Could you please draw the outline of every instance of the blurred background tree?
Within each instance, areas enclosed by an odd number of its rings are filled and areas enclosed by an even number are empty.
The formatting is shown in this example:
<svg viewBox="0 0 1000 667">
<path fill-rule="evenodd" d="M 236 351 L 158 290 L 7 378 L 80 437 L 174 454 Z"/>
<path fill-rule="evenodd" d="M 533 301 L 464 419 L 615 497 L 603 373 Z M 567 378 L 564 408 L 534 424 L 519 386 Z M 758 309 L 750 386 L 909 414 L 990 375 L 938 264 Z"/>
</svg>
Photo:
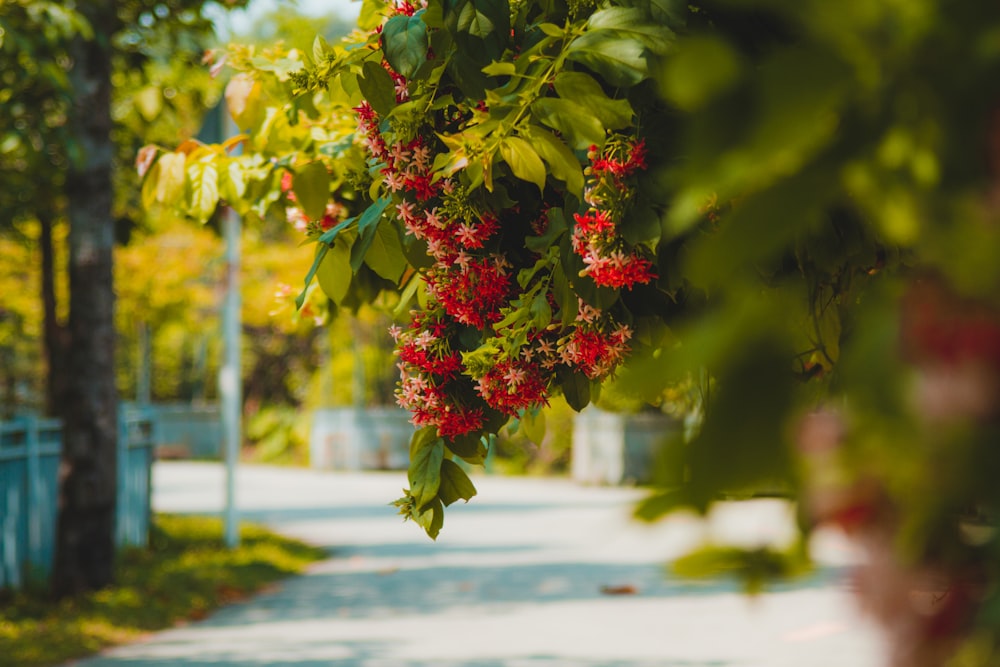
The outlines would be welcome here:
<svg viewBox="0 0 1000 667">
<path fill-rule="evenodd" d="M 159 118 L 174 128 L 174 135 L 198 127 L 192 112 L 200 106 L 197 85 L 188 97 L 173 89 L 158 97 L 150 91 L 165 67 L 198 61 L 213 25 L 201 14 L 204 2 L 107 1 L 86 3 L 80 7 L 37 0 L 15 0 L 0 7 L 3 115 L 0 166 L 3 172 L 5 204 L 0 229 L 37 243 L 47 370 L 34 376 L 47 377 L 45 407 L 64 420 L 63 458 L 54 585 L 57 595 L 103 586 L 111 580 L 114 560 L 113 527 L 118 396 L 115 362 L 114 293 L 112 274 L 114 240 L 126 240 L 141 218 L 127 192 L 135 189 L 131 167 L 135 146 L 142 142 L 134 132 L 149 132 Z M 67 276 L 68 320 L 62 325 L 56 285 L 61 271 Z M 67 264 L 59 267 L 56 226 L 68 224 Z M 137 87 L 135 105 L 117 100 L 112 91 Z M 145 125 L 128 127 L 130 107 Z M 227 6 L 244 4 L 238 0 L 229 0 Z"/>
<path fill-rule="evenodd" d="M 151 216 L 142 209 L 134 163 L 137 149 L 147 143 L 169 144 L 195 136 L 219 106 L 227 77 L 210 69 L 210 54 L 222 46 L 197 4 L 154 4 L 130 3 L 122 10 L 131 17 L 114 35 L 112 89 L 115 268 L 117 341 L 115 369 L 119 394 L 128 399 L 140 398 L 140 380 L 149 377 L 151 398 L 160 401 L 214 400 L 219 349 L 217 307 L 221 245 L 211 226 L 201 230 L 165 210 Z M 58 3 L 16 2 L 3 8 L 5 74 L 2 105 L 0 167 L 4 175 L 0 227 L 6 256 L 18 257 L 4 277 L 4 298 L 0 352 L 3 356 L 4 416 L 39 409 L 57 416 L 69 366 L 60 357 L 68 341 L 67 223 L 61 189 L 73 144 L 66 121 L 70 101 L 68 44 L 77 30 L 89 30 L 82 17 Z M 271 317 L 284 304 L 276 295 L 280 286 L 301 282 L 298 267 L 309 254 L 281 215 L 273 215 L 248 232 L 244 308 L 246 331 L 246 395 L 250 414 L 272 401 L 292 412 L 307 399 L 319 359 L 311 350 L 318 338 L 310 319 Z M 335 39 L 351 27 L 338 17 L 313 18 L 297 12 L 293 3 L 283 3 L 231 39 L 250 44 L 266 44 L 283 35 L 290 46 L 307 49 L 316 33 Z M 332 404 L 350 404 L 350 370 L 332 383 Z"/>
</svg>

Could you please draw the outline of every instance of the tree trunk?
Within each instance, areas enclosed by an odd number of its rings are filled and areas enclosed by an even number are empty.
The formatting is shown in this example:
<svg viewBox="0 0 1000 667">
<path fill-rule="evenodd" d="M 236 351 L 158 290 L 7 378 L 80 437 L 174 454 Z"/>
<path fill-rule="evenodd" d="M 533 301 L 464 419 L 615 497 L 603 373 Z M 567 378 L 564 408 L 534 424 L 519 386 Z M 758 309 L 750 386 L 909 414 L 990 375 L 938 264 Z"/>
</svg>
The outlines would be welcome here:
<svg viewBox="0 0 1000 667">
<path fill-rule="evenodd" d="M 46 414 L 52 416 L 60 415 L 65 402 L 66 385 L 68 378 L 65 357 L 67 346 L 67 328 L 59 323 L 57 313 L 55 256 L 53 238 L 54 211 L 39 211 L 40 233 L 39 241 L 42 259 L 41 292 L 43 308 L 43 339 L 47 371 L 46 376 L 45 399 Z"/>
<path fill-rule="evenodd" d="M 70 122 L 80 159 L 74 161 L 67 176 L 66 186 L 69 220 L 70 343 L 65 360 L 68 379 L 66 402 L 62 411 L 64 422 L 55 567 L 53 573 L 53 591 L 58 597 L 100 588 L 112 582 L 115 549 L 114 536 L 116 493 L 117 394 L 115 381 L 112 258 L 114 235 L 112 211 L 111 65 L 112 61 L 112 37 L 117 25 L 116 3 L 111 0 L 89 0 L 78 5 L 95 32 L 92 40 L 75 39 L 72 49 L 74 101 Z"/>
</svg>

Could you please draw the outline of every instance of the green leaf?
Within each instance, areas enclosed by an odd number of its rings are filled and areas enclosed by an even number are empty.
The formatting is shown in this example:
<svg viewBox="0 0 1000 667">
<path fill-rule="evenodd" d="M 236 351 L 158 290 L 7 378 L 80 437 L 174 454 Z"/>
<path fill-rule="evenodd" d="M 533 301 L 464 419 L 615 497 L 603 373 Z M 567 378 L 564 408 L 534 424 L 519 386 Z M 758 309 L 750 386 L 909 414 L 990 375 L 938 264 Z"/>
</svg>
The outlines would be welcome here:
<svg viewBox="0 0 1000 667">
<path fill-rule="evenodd" d="M 366 61 L 363 66 L 362 71 L 363 75 L 358 80 L 359 87 L 363 96 L 378 114 L 384 116 L 391 112 L 396 103 L 395 85 L 390 74 L 378 63 L 371 61 Z"/>
<path fill-rule="evenodd" d="M 352 272 L 356 274 L 364 263 L 365 257 L 373 243 L 376 235 L 377 227 L 369 226 L 361 232 L 357 240 L 351 247 L 351 253 L 350 264 Z"/>
<path fill-rule="evenodd" d="M 381 24 L 383 16 L 386 10 L 386 3 L 382 0 L 362 0 L 362 5 L 357 23 L 359 28 L 366 31 L 371 31 Z"/>
<path fill-rule="evenodd" d="M 430 30 L 431 39 L 450 39 L 451 37 L 446 30 L 440 30 L 438 29 L 446 27 L 444 21 L 445 3 L 441 0 L 436 0 L 431 2 L 421 3 L 426 7 L 423 15 L 423 20 Z M 432 47 L 435 51 L 444 52 L 441 50 L 437 49 L 432 40 Z"/>
<path fill-rule="evenodd" d="M 266 115 L 265 103 L 263 97 L 263 88 L 259 81 L 256 81 L 250 73 L 242 72 L 235 75 L 228 83 L 225 90 L 226 108 L 238 126 L 243 130 L 259 126 L 263 122 Z"/>
<path fill-rule="evenodd" d="M 357 218 L 355 216 L 344 220 L 339 223 L 332 228 L 324 232 L 317 240 L 319 243 L 328 245 L 332 244 L 342 231 L 356 222 Z"/>
<path fill-rule="evenodd" d="M 533 323 L 537 330 L 542 330 L 550 324 L 552 320 L 552 310 L 547 298 L 548 294 L 543 291 L 534 298 L 531 304 L 529 311 L 532 317 Z"/>
<path fill-rule="evenodd" d="M 529 441 L 537 445 L 541 444 L 544 438 L 546 431 L 546 420 L 545 413 L 540 410 L 537 413 L 525 412 L 520 419 L 521 426 L 525 435 Z"/>
<path fill-rule="evenodd" d="M 151 166 L 142 180 L 141 191 L 141 200 L 143 208 L 147 211 L 151 210 L 157 200 L 158 182 L 161 176 L 161 169 L 158 161 Z M 0 147 L 0 152 L 2 152 L 2 147 Z"/>
<path fill-rule="evenodd" d="M 634 510 L 633 516 L 642 521 L 651 522 L 656 521 L 670 513 L 684 506 L 683 494 L 676 489 L 672 489 L 652 494 L 640 501 Z"/>
<path fill-rule="evenodd" d="M 358 220 L 358 225 L 359 231 L 364 232 L 368 227 L 376 226 L 381 219 L 385 210 L 391 202 L 391 197 L 381 197 L 373 203 L 363 212 Z"/>
<path fill-rule="evenodd" d="M 516 67 L 514 63 L 507 61 L 502 61 L 498 62 L 494 62 L 481 69 L 482 73 L 492 76 L 512 76 L 516 74 Z"/>
<path fill-rule="evenodd" d="M 648 75 L 645 46 L 638 40 L 633 37 L 623 36 L 613 31 L 602 30 L 585 33 L 571 43 L 567 51 L 567 57 L 588 67 L 600 75 L 613 85 L 627 87 L 637 84 Z"/>
<path fill-rule="evenodd" d="M 652 207 L 648 206 L 637 206 L 627 214 L 620 227 L 620 232 L 623 238 L 632 245 L 637 245 L 645 243 L 653 245 L 659 240 L 662 229 L 660 217 Z"/>
<path fill-rule="evenodd" d="M 445 507 L 461 499 L 468 501 L 477 494 L 475 487 L 463 469 L 453 461 L 444 458 L 440 470 L 441 478 L 438 496 Z"/>
<path fill-rule="evenodd" d="M 478 40 L 482 46 L 483 53 L 474 55 L 485 55 L 489 58 L 498 59 L 509 38 L 510 28 L 510 6 L 506 0 L 469 0 L 460 8 L 455 26 L 457 39 L 461 45 L 464 41 L 466 48 L 474 43 L 469 41 L 469 37 Z"/>
<path fill-rule="evenodd" d="M 684 28 L 687 23 L 687 16 L 689 11 L 689 3 L 685 0 L 649 0 L 649 10 L 653 20 L 657 23 L 667 25 L 675 29 Z"/>
<path fill-rule="evenodd" d="M 671 565 L 672 572 L 682 577 L 717 580 L 722 576 L 729 575 L 741 581 L 747 594 L 753 595 L 761 592 L 768 583 L 783 581 L 798 576 L 802 576 L 812 571 L 812 565 L 806 553 L 796 543 L 784 552 L 768 547 L 746 548 L 708 544 L 677 559 Z"/>
<path fill-rule="evenodd" d="M 446 445 L 450 451 L 464 460 L 469 463 L 482 465 L 484 463 L 488 452 L 487 447 L 483 444 L 482 437 L 478 434 L 467 434 L 447 441 Z"/>
<path fill-rule="evenodd" d="M 325 58 L 330 49 L 329 45 L 322 35 L 317 35 L 314 39 L 312 47 L 312 55 L 314 63 L 321 63 Z"/>
<path fill-rule="evenodd" d="M 352 275 L 350 260 L 350 244 L 346 242 L 344 237 L 340 236 L 335 241 L 321 261 L 315 273 L 317 279 L 324 293 L 336 304 L 340 304 L 346 295 L 350 286 Z"/>
<path fill-rule="evenodd" d="M 561 98 L 566 99 L 578 104 L 592 112 L 607 129 L 621 129 L 631 125 L 634 113 L 630 103 L 623 99 L 612 99 L 606 95 L 599 83 L 590 75 L 582 72 L 563 71 L 556 76 L 554 84 L 557 92 Z"/>
<path fill-rule="evenodd" d="M 444 442 L 433 426 L 423 428 L 415 433 L 412 439 L 410 447 L 410 462 L 408 473 L 411 494 L 415 500 L 415 507 L 419 512 L 436 499 L 441 482 L 441 471 L 444 458 Z"/>
<path fill-rule="evenodd" d="M 421 510 L 415 510 L 412 514 L 414 521 L 424 529 L 428 536 L 435 540 L 443 526 L 443 518 L 444 508 L 440 500 L 435 497 L 430 505 Z"/>
<path fill-rule="evenodd" d="M 562 38 L 566 35 L 566 28 L 550 23 L 540 23 L 537 27 L 545 34 L 551 37 Z"/>
<path fill-rule="evenodd" d="M 216 165 L 211 161 L 201 161 L 188 166 L 188 176 L 191 190 L 190 209 L 194 218 L 203 223 L 207 222 L 212 216 L 218 204 L 219 199 L 218 176 Z"/>
<path fill-rule="evenodd" d="M 473 36 L 485 39 L 495 32 L 497 28 L 491 18 L 477 8 L 476 3 L 473 1 L 467 3 L 463 6 L 458 18 L 458 22 L 457 26 L 460 31 L 466 32 Z"/>
<path fill-rule="evenodd" d="M 387 220 L 378 226 L 370 247 L 365 255 L 365 263 L 380 276 L 395 283 L 398 282 L 408 264 L 404 253 L 396 226 Z"/>
<path fill-rule="evenodd" d="M 540 123 L 556 130 L 562 135 L 574 150 L 586 150 L 590 145 L 603 143 L 605 138 L 605 127 L 598 118 L 580 105 L 568 100 L 551 97 L 537 99 L 531 106 L 531 110 L 534 116 Z"/>
<path fill-rule="evenodd" d="M 542 193 L 545 187 L 546 173 L 544 165 L 541 159 L 529 143 L 517 137 L 508 137 L 500 145 L 500 153 L 504 160 L 510 167 L 515 176 L 525 181 L 534 183 Z"/>
<path fill-rule="evenodd" d="M 358 219 L 359 238 L 352 248 L 351 255 L 351 268 L 355 273 L 359 271 L 369 250 L 376 238 L 378 224 L 381 219 L 385 209 L 391 200 L 389 197 L 380 197 L 377 201 L 370 205 Z"/>
<path fill-rule="evenodd" d="M 626 34 L 639 40 L 654 53 L 663 54 L 669 51 L 675 36 L 673 31 L 661 22 L 651 21 L 646 12 L 637 7 L 608 7 L 592 14 L 588 21 L 588 28 L 595 31 L 600 30 L 614 31 L 619 34 Z"/>
<path fill-rule="evenodd" d="M 473 99 L 484 99 L 486 88 L 494 84 L 481 70 L 484 65 L 471 58 L 450 58 L 447 67 L 448 73 L 466 97 Z"/>
<path fill-rule="evenodd" d="M 584 183 L 582 166 L 570 148 L 560 139 L 540 126 L 530 124 L 522 132 L 522 136 L 531 143 L 538 154 L 548 165 L 553 176 L 566 184 L 566 188 L 572 194 L 582 198 Z"/>
<path fill-rule="evenodd" d="M 543 235 L 539 237 L 527 237 L 525 240 L 525 247 L 537 253 L 546 253 L 552 248 L 559 236 L 566 232 L 567 228 L 565 217 L 562 208 L 552 208 L 547 212 L 548 224 Z M 553 269 L 562 274 L 561 268 L 557 267 Z"/>
<path fill-rule="evenodd" d="M 313 161 L 296 170 L 293 174 L 292 189 L 299 204 L 306 216 L 310 219 L 316 221 L 320 220 L 324 217 L 327 205 L 330 199 L 330 179 L 329 174 L 324 164 L 318 161 Z"/>
<path fill-rule="evenodd" d="M 317 244 L 316 252 L 313 263 L 304 280 L 304 287 L 297 297 L 295 301 L 297 309 L 301 309 L 304 303 L 308 289 L 322 264 L 324 259 L 330 248 L 329 244 L 321 242 Z"/>
<path fill-rule="evenodd" d="M 256 70 L 260 71 L 273 73 L 279 80 L 283 82 L 288 80 L 290 74 L 300 71 L 305 66 L 301 59 L 287 57 L 277 58 L 261 56 L 250 58 L 250 63 Z"/>
<path fill-rule="evenodd" d="M 582 373 L 572 371 L 565 367 L 560 367 L 557 373 L 557 379 L 569 406 L 574 410 L 578 412 L 588 405 L 590 401 L 590 383 L 587 377 Z"/>
<path fill-rule="evenodd" d="M 406 16 L 402 14 L 391 17 L 384 25 L 382 33 L 382 42 L 385 58 L 395 72 L 408 79 L 415 73 L 426 60 L 428 45 L 427 29 L 421 17 L 422 12 L 419 11 L 412 16 Z"/>
<path fill-rule="evenodd" d="M 230 159 L 224 163 L 225 167 L 221 175 L 220 190 L 220 196 L 231 206 L 238 209 L 246 192 L 246 181 L 247 175 L 243 167 L 239 162 Z"/>
</svg>

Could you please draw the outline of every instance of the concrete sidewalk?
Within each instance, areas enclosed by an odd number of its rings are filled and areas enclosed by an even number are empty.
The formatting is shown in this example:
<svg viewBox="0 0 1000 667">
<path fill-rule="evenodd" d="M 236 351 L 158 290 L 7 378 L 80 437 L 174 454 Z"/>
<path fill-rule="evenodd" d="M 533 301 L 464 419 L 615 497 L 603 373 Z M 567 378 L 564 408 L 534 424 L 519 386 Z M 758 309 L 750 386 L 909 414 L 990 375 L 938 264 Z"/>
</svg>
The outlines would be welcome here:
<svg viewBox="0 0 1000 667">
<path fill-rule="evenodd" d="M 581 488 L 567 481 L 476 477 L 480 495 L 469 504 L 451 507 L 438 542 L 431 542 L 414 525 L 404 525 L 389 505 L 405 484 L 405 474 L 339 474 L 245 466 L 239 473 L 239 502 L 243 517 L 331 549 L 332 557 L 272 592 L 223 610 L 204 621 L 154 635 L 147 640 L 77 663 L 81 667 L 128 667 L 280 665 L 303 667 L 875 667 L 883 664 L 881 643 L 871 626 L 857 614 L 842 581 L 851 555 L 835 536 L 825 536 L 815 548 L 823 566 L 815 576 L 750 600 L 731 582 L 689 582 L 667 576 L 662 564 L 707 538 L 720 537 L 747 543 L 787 540 L 790 522 L 788 506 L 776 501 L 745 503 L 718 511 L 707 526 L 683 516 L 648 527 L 627 518 L 641 491 L 616 488 Z M 212 512 L 222 505 L 222 468 L 213 464 L 160 463 L 154 471 L 154 507 L 167 512 Z M 607 596 L 601 589 L 630 588 L 635 594 Z"/>
</svg>

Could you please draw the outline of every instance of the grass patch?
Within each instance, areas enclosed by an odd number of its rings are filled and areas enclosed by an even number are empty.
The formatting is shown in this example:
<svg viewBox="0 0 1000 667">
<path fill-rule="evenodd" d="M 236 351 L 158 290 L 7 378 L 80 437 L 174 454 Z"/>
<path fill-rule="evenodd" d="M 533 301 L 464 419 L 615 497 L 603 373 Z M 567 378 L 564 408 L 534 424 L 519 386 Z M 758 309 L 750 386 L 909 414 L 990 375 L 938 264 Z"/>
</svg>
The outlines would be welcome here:
<svg viewBox="0 0 1000 667">
<path fill-rule="evenodd" d="M 120 554 L 116 586 L 83 596 L 53 603 L 43 592 L 0 593 L 0 664 L 24 667 L 44 667 L 89 654 L 107 647 L 132 641 L 147 633 L 176 625 L 180 621 L 201 619 L 216 608 L 241 599 L 275 581 L 303 571 L 308 564 L 327 557 L 326 551 L 279 536 L 257 526 L 241 526 L 241 547 L 231 551 L 224 546 L 222 522 L 218 519 L 161 515 L 155 516 L 148 549 L 129 549 Z"/>
</svg>

